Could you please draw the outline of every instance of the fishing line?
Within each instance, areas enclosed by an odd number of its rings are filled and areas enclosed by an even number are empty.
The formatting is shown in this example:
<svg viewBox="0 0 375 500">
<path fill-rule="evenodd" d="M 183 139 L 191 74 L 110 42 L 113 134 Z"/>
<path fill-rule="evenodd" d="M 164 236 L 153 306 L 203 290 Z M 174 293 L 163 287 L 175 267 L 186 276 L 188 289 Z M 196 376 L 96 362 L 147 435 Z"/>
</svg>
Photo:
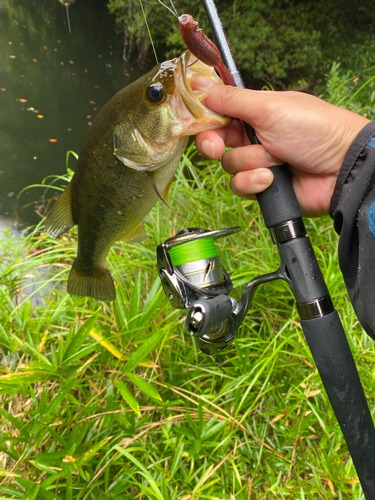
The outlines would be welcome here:
<svg viewBox="0 0 375 500">
<path fill-rule="evenodd" d="M 217 256 L 213 237 L 207 237 L 198 239 L 177 245 L 169 249 L 169 253 L 173 266 L 179 266 L 191 262 L 200 260 L 213 258 Z"/>
<path fill-rule="evenodd" d="M 170 0 L 170 1 L 172 8 L 171 8 L 166 5 L 160 0 L 158 0 L 160 4 L 164 6 L 167 9 L 175 16 L 178 18 L 179 18 L 178 12 L 175 6 L 174 5 L 172 0 Z"/>
<path fill-rule="evenodd" d="M 70 35 L 71 33 L 70 17 L 69 15 L 69 3 L 67 2 L 65 4 L 67 17 L 69 33 Z"/>
<path fill-rule="evenodd" d="M 192 63 L 188 64 L 188 68 L 189 67 L 197 63 L 199 60 L 197 57 Z"/>
<path fill-rule="evenodd" d="M 153 50 L 155 57 L 157 65 L 158 63 L 158 59 L 153 41 L 149 27 L 145 13 L 142 2 L 142 0 L 139 0 L 139 1 L 144 18 L 146 26 L 150 40 Z"/>
</svg>

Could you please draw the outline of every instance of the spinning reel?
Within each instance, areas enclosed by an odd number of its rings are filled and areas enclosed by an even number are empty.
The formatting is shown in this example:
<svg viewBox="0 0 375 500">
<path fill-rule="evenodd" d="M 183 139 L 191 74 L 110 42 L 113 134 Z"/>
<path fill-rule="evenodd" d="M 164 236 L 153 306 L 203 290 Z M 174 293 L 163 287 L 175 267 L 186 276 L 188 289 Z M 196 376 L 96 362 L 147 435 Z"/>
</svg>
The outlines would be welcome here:
<svg viewBox="0 0 375 500">
<path fill-rule="evenodd" d="M 188 309 L 185 325 L 186 330 L 195 338 L 201 351 L 210 355 L 220 351 L 232 342 L 250 306 L 256 285 L 278 278 L 287 278 L 279 271 L 258 277 L 248 284 L 241 298 L 238 302 L 229 295 L 233 288 L 232 281 L 215 250 L 215 240 L 239 232 L 240 227 L 232 227 L 219 230 L 210 231 L 198 228 L 189 228 L 181 231 L 175 236 L 168 239 L 157 247 L 157 260 L 158 270 L 164 291 L 172 306 L 179 309 Z"/>
</svg>

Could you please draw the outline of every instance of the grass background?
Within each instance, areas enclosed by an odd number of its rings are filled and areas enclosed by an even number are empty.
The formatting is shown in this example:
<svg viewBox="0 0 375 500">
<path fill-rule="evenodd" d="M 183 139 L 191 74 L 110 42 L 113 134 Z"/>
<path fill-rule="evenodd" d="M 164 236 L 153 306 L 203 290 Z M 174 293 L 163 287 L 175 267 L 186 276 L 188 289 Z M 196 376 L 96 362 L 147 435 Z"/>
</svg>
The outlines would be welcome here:
<svg viewBox="0 0 375 500">
<path fill-rule="evenodd" d="M 0 245 L 0 498 L 39 499 L 220 499 L 364 499 L 350 457 L 300 327 L 291 292 L 282 281 L 261 287 L 232 347 L 212 358 L 201 353 L 183 329 L 184 314 L 171 308 L 163 294 L 157 274 L 155 246 L 185 227 L 196 226 L 211 229 L 240 225 L 244 230 L 219 242 L 219 252 L 234 284 L 233 297 L 239 298 L 247 282 L 255 276 L 278 268 L 277 252 L 262 221 L 256 203 L 237 198 L 229 191 L 229 177 L 222 171 L 219 162 L 206 161 L 191 147 L 183 158 L 170 194 L 171 211 L 158 204 L 146 218 L 147 242 L 136 245 L 115 244 L 109 256 L 109 266 L 116 281 L 117 299 L 111 305 L 66 294 L 66 279 L 76 252 L 76 233 L 72 231 L 54 242 L 42 232 L 42 223 L 21 238 L 6 231 Z M 337 262 L 337 239 L 329 217 L 305 221 L 329 289 L 344 325 L 369 403 L 374 408 L 375 353 L 373 341 L 365 336 L 350 305 Z M 327 100 L 373 117 L 373 67 L 360 76 L 342 74 L 335 65 L 327 79 L 324 96 Z"/>
</svg>

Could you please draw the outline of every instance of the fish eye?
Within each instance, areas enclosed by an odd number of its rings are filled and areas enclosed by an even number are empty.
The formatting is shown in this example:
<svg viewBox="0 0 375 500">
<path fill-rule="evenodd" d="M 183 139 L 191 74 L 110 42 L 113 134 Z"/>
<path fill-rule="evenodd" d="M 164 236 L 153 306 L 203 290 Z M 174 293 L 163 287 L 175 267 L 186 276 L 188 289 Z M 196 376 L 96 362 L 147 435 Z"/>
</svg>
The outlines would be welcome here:
<svg viewBox="0 0 375 500">
<path fill-rule="evenodd" d="M 163 101 L 165 97 L 163 86 L 161 83 L 152 83 L 146 90 L 146 97 L 147 97 L 149 101 L 157 103 Z"/>
</svg>

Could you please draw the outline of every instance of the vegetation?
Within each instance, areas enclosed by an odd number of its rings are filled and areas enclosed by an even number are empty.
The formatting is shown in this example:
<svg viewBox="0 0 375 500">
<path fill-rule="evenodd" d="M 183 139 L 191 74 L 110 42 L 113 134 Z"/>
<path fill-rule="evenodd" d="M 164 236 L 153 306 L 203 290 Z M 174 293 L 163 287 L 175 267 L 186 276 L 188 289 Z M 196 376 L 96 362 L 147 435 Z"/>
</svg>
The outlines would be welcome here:
<svg viewBox="0 0 375 500">
<path fill-rule="evenodd" d="M 147 242 L 132 246 L 118 243 L 110 253 L 110 266 L 117 283 L 117 299 L 112 305 L 66 295 L 65 282 L 77 248 L 74 231 L 53 242 L 42 231 L 42 223 L 24 238 L 6 232 L 0 242 L 0 345 L 1 349 L 0 380 L 0 498 L 27 499 L 96 499 L 221 500 L 278 499 L 363 499 L 352 462 L 300 328 L 291 293 L 282 281 L 262 287 L 232 347 L 212 358 L 201 353 L 183 329 L 184 314 L 169 307 L 157 277 L 155 246 L 184 227 L 220 228 L 240 224 L 244 231 L 221 242 L 220 253 L 234 284 L 237 299 L 248 281 L 256 274 L 270 272 L 279 265 L 276 252 L 254 202 L 239 199 L 230 192 L 228 177 L 217 162 L 205 161 L 191 146 L 183 160 L 170 194 L 171 212 L 159 203 L 146 218 Z M 337 239 L 330 218 L 307 221 L 308 230 L 336 306 L 339 310 L 371 408 L 375 399 L 374 377 L 375 353 L 373 342 L 364 334 L 348 300 L 336 256 Z M 340 68 L 334 66 L 327 81 L 325 98 L 365 112 L 372 94 L 364 81 L 342 80 Z"/>
<path fill-rule="evenodd" d="M 369 1 L 333 0 L 234 0 L 230 2 L 221 0 L 216 0 L 216 4 L 227 33 L 238 66 L 248 86 L 259 89 L 265 82 L 270 82 L 275 88 L 283 88 L 315 84 L 323 80 L 332 63 L 339 60 L 344 68 L 355 70 L 365 68 L 373 58 L 375 43 L 375 13 Z M 153 57 L 148 34 L 139 0 L 109 0 L 108 5 L 111 12 L 115 13 L 118 25 L 124 41 L 124 59 L 128 58 L 132 53 L 137 53 L 139 63 Z M 174 56 L 184 48 L 178 29 L 178 20 L 156 0 L 141 0 L 158 54 Z M 200 0 L 175 0 L 178 13 L 191 13 L 207 34 L 211 33 Z M 170 5 L 168 0 L 164 4 Z"/>
</svg>

